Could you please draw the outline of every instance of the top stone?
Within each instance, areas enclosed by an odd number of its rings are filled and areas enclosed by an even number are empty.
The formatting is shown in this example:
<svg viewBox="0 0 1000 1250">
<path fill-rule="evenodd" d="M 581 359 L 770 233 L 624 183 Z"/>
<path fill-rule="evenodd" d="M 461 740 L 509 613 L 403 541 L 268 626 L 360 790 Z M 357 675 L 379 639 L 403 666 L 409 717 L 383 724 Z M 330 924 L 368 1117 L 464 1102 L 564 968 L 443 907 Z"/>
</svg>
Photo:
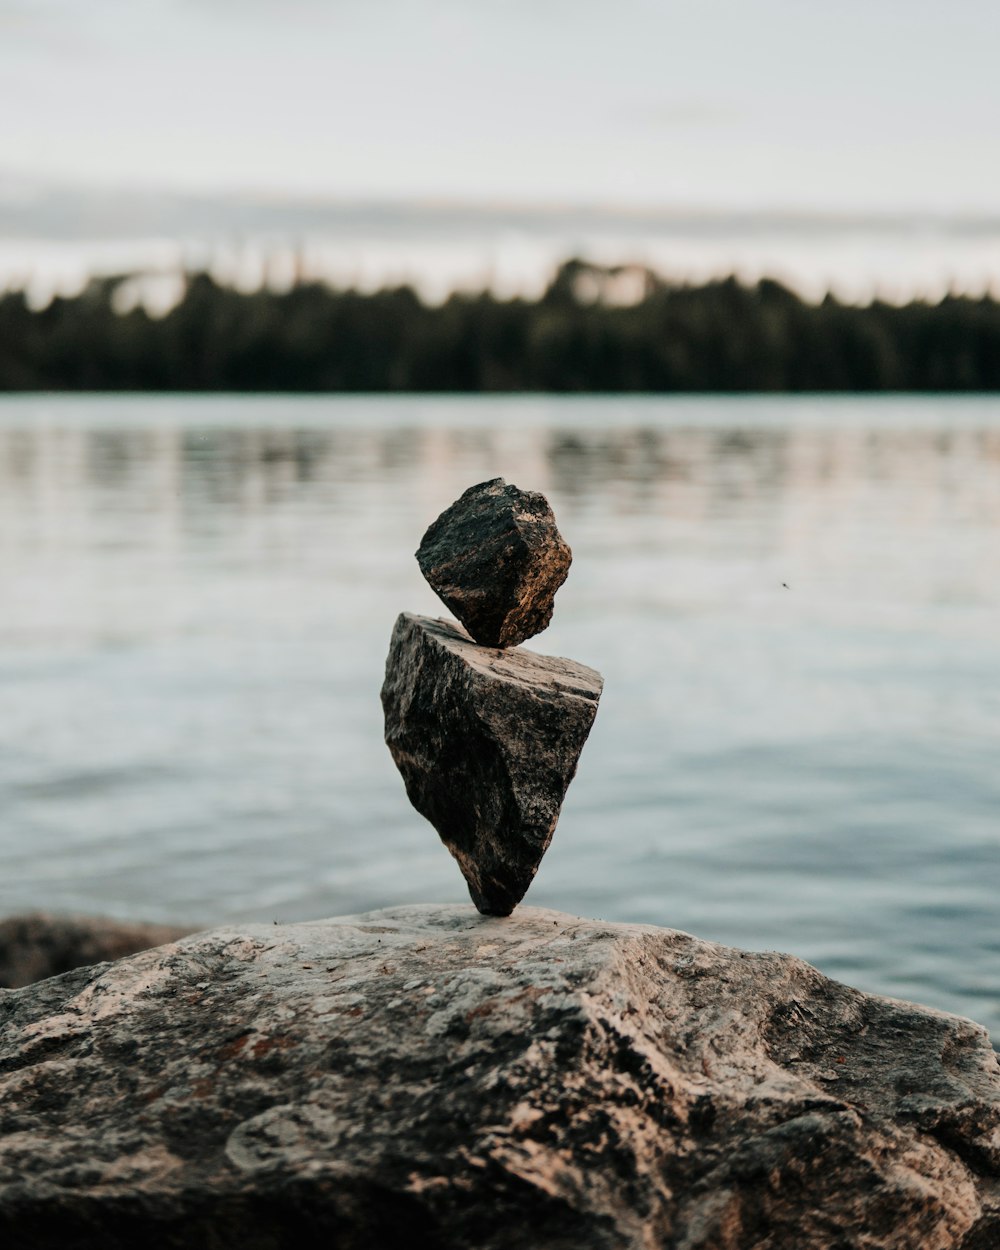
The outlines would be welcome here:
<svg viewBox="0 0 1000 1250">
<path fill-rule="evenodd" d="M 471 487 L 426 530 L 415 558 L 430 586 L 478 644 L 501 648 L 515 646 L 545 629 L 552 618 L 554 595 L 566 578 L 573 555 L 557 529 L 551 508 L 541 493 L 524 491 L 497 478 Z"/>
</svg>

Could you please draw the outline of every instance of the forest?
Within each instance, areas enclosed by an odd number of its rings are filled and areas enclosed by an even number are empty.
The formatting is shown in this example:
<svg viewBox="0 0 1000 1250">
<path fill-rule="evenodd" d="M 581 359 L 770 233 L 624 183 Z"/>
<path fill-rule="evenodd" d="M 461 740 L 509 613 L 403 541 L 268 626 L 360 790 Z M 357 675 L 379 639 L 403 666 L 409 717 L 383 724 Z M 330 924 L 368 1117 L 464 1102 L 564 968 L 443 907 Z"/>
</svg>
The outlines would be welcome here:
<svg viewBox="0 0 1000 1250">
<path fill-rule="evenodd" d="M 1000 389 L 1000 302 L 990 297 L 948 296 L 937 302 L 846 304 L 831 296 L 811 304 L 774 280 L 746 284 L 731 277 L 696 286 L 669 282 L 651 272 L 605 268 L 574 259 L 563 264 L 539 299 L 501 299 L 490 293 L 455 294 L 439 305 L 426 304 L 409 286 L 364 293 L 301 280 L 289 289 L 239 292 L 202 273 L 188 274 L 181 299 L 166 315 L 153 316 L 140 306 L 123 312 L 115 296 L 126 277 L 95 279 L 79 294 L 34 310 L 20 290 L 0 296 L 0 390 L 315 392 L 670 392 L 994 391 Z M 622 276 L 640 277 L 638 292 L 625 301 L 616 295 Z"/>
</svg>

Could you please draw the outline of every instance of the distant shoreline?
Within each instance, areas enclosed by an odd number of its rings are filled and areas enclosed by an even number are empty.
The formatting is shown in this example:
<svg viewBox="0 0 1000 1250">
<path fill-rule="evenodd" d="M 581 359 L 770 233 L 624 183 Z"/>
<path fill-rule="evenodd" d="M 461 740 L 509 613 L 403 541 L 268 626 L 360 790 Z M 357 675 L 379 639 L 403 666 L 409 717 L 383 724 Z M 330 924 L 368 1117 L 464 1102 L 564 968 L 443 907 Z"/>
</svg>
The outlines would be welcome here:
<svg viewBox="0 0 1000 1250">
<path fill-rule="evenodd" d="M 45 391 L 130 392 L 510 394 L 901 393 L 994 393 L 1000 390 L 1000 300 L 950 295 L 936 302 L 844 304 L 831 296 L 812 304 L 770 278 L 748 285 L 732 277 L 696 286 L 672 283 L 641 266 L 601 266 L 573 259 L 564 263 L 539 299 L 502 299 L 490 293 L 454 294 L 441 304 L 429 304 L 407 286 L 364 293 L 297 279 L 285 289 L 235 290 L 200 272 L 185 276 L 176 302 L 160 316 L 144 307 L 139 274 L 94 280 L 81 294 L 35 309 L 21 290 L 0 297 L 0 392 L 21 393 Z"/>
</svg>

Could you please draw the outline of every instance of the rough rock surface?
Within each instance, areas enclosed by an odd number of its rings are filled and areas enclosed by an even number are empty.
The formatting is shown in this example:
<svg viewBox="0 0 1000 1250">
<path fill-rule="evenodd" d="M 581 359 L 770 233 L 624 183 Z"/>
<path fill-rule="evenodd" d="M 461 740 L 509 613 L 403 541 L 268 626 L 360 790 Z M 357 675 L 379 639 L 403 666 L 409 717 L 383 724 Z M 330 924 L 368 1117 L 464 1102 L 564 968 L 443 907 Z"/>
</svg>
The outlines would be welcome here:
<svg viewBox="0 0 1000 1250">
<path fill-rule="evenodd" d="M 525 894 L 551 841 L 565 794 L 596 713 L 603 682 L 599 674 L 581 664 L 520 649 L 500 652 L 480 648 L 455 624 L 404 613 L 398 618 L 392 636 L 382 692 L 386 742 L 401 773 L 411 802 L 433 825 L 460 866 L 476 906 L 485 914 L 508 915 Z"/>
<path fill-rule="evenodd" d="M 600 923 L 528 908 L 510 920 L 482 919 L 469 907 L 406 907 L 317 923 L 223 929 L 0 995 L 0 1243 L 8 1250 L 125 1250 L 201 1246 L 246 1250 L 320 1244 L 350 1250 L 991 1250 L 1000 1244 L 1000 1070 L 984 1030 L 970 1021 L 848 989 L 790 956 L 735 951 L 664 929 Z"/>
<path fill-rule="evenodd" d="M 29 913 L 0 920 L 0 988 L 15 988 L 86 965 L 115 959 L 174 940 L 191 932 L 192 926 L 183 927 L 118 921 L 101 917 Z"/>
<path fill-rule="evenodd" d="M 471 487 L 426 530 L 416 555 L 421 571 L 436 593 L 477 642 L 492 647 L 515 646 L 545 629 L 552 618 L 554 595 L 568 576 L 572 552 L 559 533 L 550 505 L 540 493 L 523 491 L 499 478 Z"/>
</svg>

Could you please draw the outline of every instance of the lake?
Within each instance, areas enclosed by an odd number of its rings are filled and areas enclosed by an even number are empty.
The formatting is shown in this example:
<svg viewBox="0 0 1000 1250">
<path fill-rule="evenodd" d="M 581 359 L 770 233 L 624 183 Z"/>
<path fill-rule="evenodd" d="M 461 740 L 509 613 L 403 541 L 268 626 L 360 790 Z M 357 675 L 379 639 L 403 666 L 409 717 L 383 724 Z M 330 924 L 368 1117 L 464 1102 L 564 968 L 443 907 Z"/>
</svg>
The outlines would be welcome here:
<svg viewBox="0 0 1000 1250">
<path fill-rule="evenodd" d="M 850 984 L 966 1014 L 1000 1030 L 1000 402 L 985 397 L 393 398 L 33 397 L 0 400 L 0 915 L 41 907 L 190 923 L 312 918 L 407 902 L 466 900 L 464 881 L 432 829 L 410 807 L 383 741 L 379 691 L 390 632 L 397 612 L 443 613 L 412 557 L 425 526 L 467 486 L 494 475 L 547 493 L 575 559 L 549 630 L 527 646 L 577 659 L 604 672 L 606 692 L 552 845 L 526 902 L 609 919 L 655 922 L 744 947 L 789 950 Z"/>
</svg>

